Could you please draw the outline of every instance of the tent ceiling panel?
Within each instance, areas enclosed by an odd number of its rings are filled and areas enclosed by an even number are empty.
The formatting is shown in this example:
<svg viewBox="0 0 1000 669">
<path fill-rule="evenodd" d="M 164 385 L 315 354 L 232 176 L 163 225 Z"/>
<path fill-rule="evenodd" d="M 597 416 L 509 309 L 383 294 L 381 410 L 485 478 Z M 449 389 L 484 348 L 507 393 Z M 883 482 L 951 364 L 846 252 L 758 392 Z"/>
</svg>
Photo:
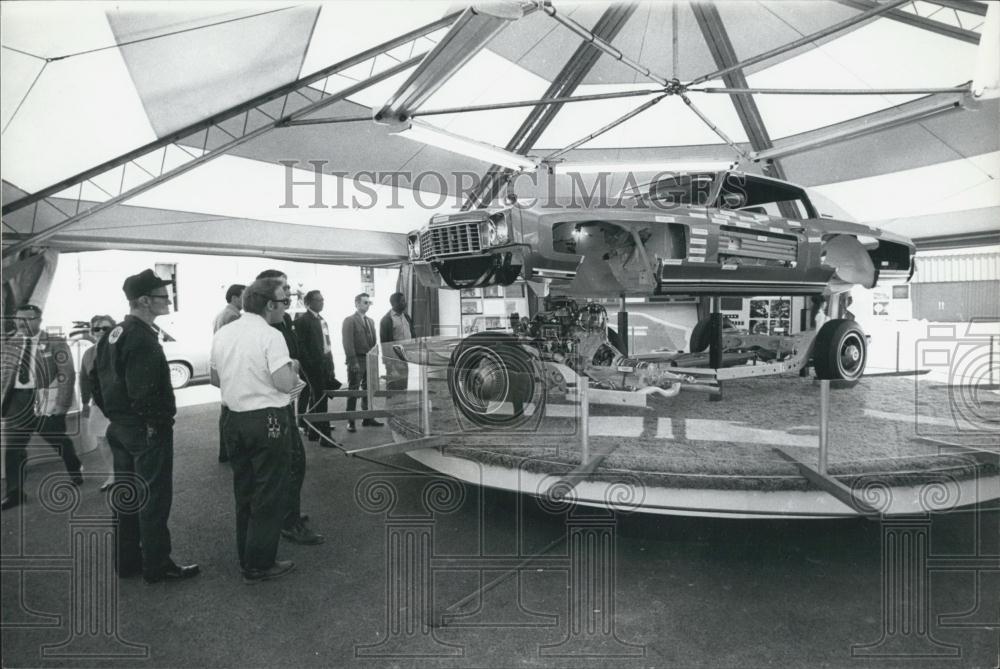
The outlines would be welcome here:
<svg viewBox="0 0 1000 669">
<path fill-rule="evenodd" d="M 157 30 L 169 17 L 137 7 L 124 7 L 108 14 L 108 20 L 121 46 L 119 50 L 127 66 L 153 128 L 160 137 L 228 108 L 297 78 L 319 7 L 304 6 L 263 14 L 152 40 L 127 44 L 131 35 Z"/>
<path fill-rule="evenodd" d="M 815 188 L 862 221 L 881 220 L 947 213 L 979 208 L 1000 206 L 1000 151 L 872 177 L 827 184 Z"/>
<path fill-rule="evenodd" d="M 396 3 L 376 0 L 363 3 L 340 3 L 323 7 L 320 11 L 300 72 L 300 76 L 309 75 L 331 64 L 345 60 L 350 57 L 445 16 L 453 3 L 428 0 L 409 3 L 403 12 Z M 395 57 L 405 61 L 410 55 L 394 52 Z M 437 42 L 439 35 L 432 38 Z"/>
<path fill-rule="evenodd" d="M 396 264 L 406 256 L 405 234 L 372 230 L 342 229 L 326 225 L 312 226 L 146 207 L 119 205 L 89 218 L 51 238 L 47 244 L 61 250 L 84 250 L 114 248 L 131 248 L 246 255 L 264 255 L 275 258 L 299 259 L 330 264 L 371 265 Z M 36 227 L 43 228 L 59 220 L 54 209 L 48 209 L 43 203 L 36 218 Z M 4 181 L 3 198 L 20 196 L 24 193 Z M 63 209 L 72 206 L 71 202 L 54 198 L 54 204 Z M 16 241 L 20 236 L 5 229 L 5 241 Z"/>
<path fill-rule="evenodd" d="M 115 48 L 48 63 L 3 134 L 3 150 L 0 156 L 0 166 L 5 178 L 32 192 L 154 140 L 155 135 L 120 55 Z"/>
<path fill-rule="evenodd" d="M 477 54 L 422 105 L 423 109 L 429 110 L 498 103 L 542 98 L 550 83 L 513 62 L 485 49 Z M 530 112 L 530 107 L 424 117 L 424 121 L 460 135 L 471 137 L 498 146 L 505 146 Z M 385 101 L 386 96 L 373 108 Z"/>
<path fill-rule="evenodd" d="M 3 4 L 3 19 L 0 23 L 0 39 L 5 46 L 44 58 L 55 58 L 90 50 L 115 47 L 116 40 L 109 30 L 104 10 L 106 6 L 98 3 L 78 3 L 71 9 L 66 3 L 38 2 L 12 2 Z"/>
<path fill-rule="evenodd" d="M 1000 99 L 981 102 L 976 110 L 961 110 L 926 119 L 919 122 L 870 134 L 803 153 L 784 157 L 782 161 L 792 181 L 809 186 L 863 178 L 955 160 L 956 158 L 1000 150 Z M 798 138 L 787 138 L 794 142 Z"/>
<path fill-rule="evenodd" d="M 273 163 L 283 159 L 299 161 L 305 168 L 310 160 L 329 161 L 322 169 L 326 172 L 346 172 L 352 175 L 362 172 L 395 172 L 404 170 L 410 174 L 433 173 L 444 174 L 451 181 L 450 175 L 457 172 L 481 174 L 490 166 L 486 162 L 457 154 L 432 146 L 410 141 L 392 133 L 390 127 L 369 122 L 354 122 L 343 124 L 313 125 L 280 129 L 263 135 L 232 150 L 232 155 Z M 324 110 L 323 117 L 372 116 L 369 108 L 345 101 L 335 104 Z M 429 175 L 419 183 L 421 189 L 435 194 L 441 190 L 441 181 Z"/>
<path fill-rule="evenodd" d="M 729 35 L 738 58 L 743 60 L 816 32 L 857 15 L 858 10 L 833 2 L 798 1 L 779 0 L 775 1 L 737 2 L 718 3 L 719 13 Z M 865 24 L 859 24 L 846 31 L 785 54 L 782 58 L 790 58 L 845 35 Z M 747 75 L 773 65 L 775 61 L 769 61 L 744 69 Z M 751 25 L 753 30 L 744 30 L 740 28 Z"/>
</svg>

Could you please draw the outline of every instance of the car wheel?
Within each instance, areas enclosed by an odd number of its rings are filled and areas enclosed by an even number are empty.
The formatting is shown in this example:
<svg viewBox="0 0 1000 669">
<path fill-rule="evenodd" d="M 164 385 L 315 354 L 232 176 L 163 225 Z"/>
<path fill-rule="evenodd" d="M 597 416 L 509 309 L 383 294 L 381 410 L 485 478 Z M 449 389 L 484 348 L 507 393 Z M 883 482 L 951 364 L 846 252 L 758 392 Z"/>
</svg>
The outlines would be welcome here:
<svg viewBox="0 0 1000 669">
<path fill-rule="evenodd" d="M 192 376 L 192 370 L 185 362 L 173 361 L 168 363 L 170 374 L 171 385 L 173 389 L 179 389 L 184 387 L 189 383 Z"/>
<path fill-rule="evenodd" d="M 476 333 L 463 340 L 452 353 L 448 371 L 448 385 L 453 401 L 461 414 L 477 426 L 496 429 L 513 429 L 523 425 L 532 418 L 525 409 L 532 407 L 534 417 L 540 416 L 545 403 L 545 387 L 539 362 L 513 336 L 500 333 Z"/>
<path fill-rule="evenodd" d="M 816 335 L 813 351 L 813 364 L 817 378 L 838 381 L 857 382 L 863 374 L 867 360 L 867 343 L 863 331 L 854 321 L 845 319 L 834 319 L 825 323 Z"/>
</svg>

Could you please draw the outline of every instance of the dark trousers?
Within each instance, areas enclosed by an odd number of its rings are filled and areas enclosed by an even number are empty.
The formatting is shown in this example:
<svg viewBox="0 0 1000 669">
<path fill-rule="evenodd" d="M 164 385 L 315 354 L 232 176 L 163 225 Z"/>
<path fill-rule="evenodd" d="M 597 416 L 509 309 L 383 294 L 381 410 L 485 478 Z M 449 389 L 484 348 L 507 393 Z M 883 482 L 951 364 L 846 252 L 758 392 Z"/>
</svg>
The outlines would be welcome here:
<svg viewBox="0 0 1000 669">
<path fill-rule="evenodd" d="M 124 483 L 139 487 L 134 497 L 123 495 L 115 511 L 117 568 L 120 573 L 135 573 L 140 567 L 145 575 L 154 574 L 170 565 L 171 539 L 168 524 L 172 503 L 173 443 L 173 428 L 162 428 L 152 432 L 143 426 L 124 425 L 113 422 L 109 426 L 106 434 L 114 461 L 116 485 Z"/>
<path fill-rule="evenodd" d="M 309 378 L 308 392 L 303 390 L 298 399 L 298 412 L 300 417 L 307 413 L 326 413 L 328 409 L 328 398 L 322 383 L 315 379 Z M 320 432 L 327 437 L 331 436 L 330 425 L 329 421 L 313 423 Z M 307 426 L 303 425 L 310 440 L 319 440 L 314 432 Z"/>
<path fill-rule="evenodd" d="M 6 448 L 5 463 L 5 473 L 7 484 L 7 494 L 15 496 L 22 493 L 24 489 L 24 465 L 27 458 L 28 445 L 32 435 L 37 435 L 58 451 L 68 472 L 72 475 L 80 475 L 81 465 L 72 441 L 66 434 L 66 419 L 64 415 L 52 416 L 37 416 L 34 411 L 35 391 L 12 389 L 3 413 L 6 425 L 3 431 L 3 442 Z"/>
<path fill-rule="evenodd" d="M 242 412 L 230 410 L 227 414 L 224 430 L 233 470 L 234 493 L 236 510 L 236 535 L 239 560 L 243 569 L 268 569 L 275 564 L 283 517 L 286 511 L 287 485 L 291 437 L 291 432 L 297 432 L 293 422 L 289 420 L 289 408 L 281 407 Z"/>
<path fill-rule="evenodd" d="M 357 372 L 349 367 L 348 374 L 348 388 L 351 390 L 367 390 L 367 370 L 365 357 L 360 357 L 357 361 Z M 356 410 L 358 399 L 357 397 L 348 397 L 346 405 L 346 411 L 352 411 Z M 361 398 L 362 410 L 369 410 L 367 396 Z"/>
<path fill-rule="evenodd" d="M 229 458 L 228 451 L 225 442 L 223 428 L 229 408 L 225 405 L 220 405 L 219 432 L 219 443 L 218 462 L 228 462 Z"/>
<path fill-rule="evenodd" d="M 288 474 L 286 492 L 286 511 L 283 522 L 283 529 L 290 529 L 300 522 L 301 508 L 301 491 L 304 483 L 306 462 L 304 445 L 298 430 L 293 428 L 290 432 L 291 438 L 290 442 Z M 290 404 L 288 410 L 290 425 L 294 425 L 294 412 Z"/>
</svg>

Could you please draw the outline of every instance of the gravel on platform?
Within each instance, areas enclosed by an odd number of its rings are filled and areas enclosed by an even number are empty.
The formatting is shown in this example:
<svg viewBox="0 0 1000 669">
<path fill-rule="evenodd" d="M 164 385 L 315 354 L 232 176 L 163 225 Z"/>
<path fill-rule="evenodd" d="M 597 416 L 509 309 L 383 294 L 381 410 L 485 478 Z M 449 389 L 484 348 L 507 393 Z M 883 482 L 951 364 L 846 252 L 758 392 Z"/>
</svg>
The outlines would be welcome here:
<svg viewBox="0 0 1000 669">
<path fill-rule="evenodd" d="M 646 484 L 690 488 L 762 490 L 799 490 L 812 488 L 792 464 L 775 452 L 777 448 L 809 465 L 817 465 L 821 385 L 813 379 L 791 375 L 723 382 L 723 400 L 711 402 L 707 394 L 686 391 L 671 399 L 651 396 L 644 407 L 591 405 L 589 442 L 592 454 L 608 454 L 592 477 L 608 481 L 638 476 Z M 830 404 L 828 472 L 849 485 L 873 478 L 890 485 L 910 485 L 996 474 L 999 470 L 1000 423 L 996 421 L 997 404 L 983 393 L 937 384 L 911 377 L 865 377 L 853 388 L 832 389 Z M 454 409 L 444 380 L 431 380 L 431 428 L 434 434 L 458 434 L 445 449 L 447 454 L 483 463 L 544 473 L 567 473 L 580 464 L 580 417 L 572 395 L 548 398 L 544 414 L 516 431 L 490 432 L 496 439 L 487 445 L 463 443 L 462 433 L 478 431 Z M 392 425 L 401 436 L 416 436 L 417 410 L 401 413 Z M 987 452 L 987 457 L 973 458 L 969 451 L 940 443 L 963 445 Z"/>
</svg>

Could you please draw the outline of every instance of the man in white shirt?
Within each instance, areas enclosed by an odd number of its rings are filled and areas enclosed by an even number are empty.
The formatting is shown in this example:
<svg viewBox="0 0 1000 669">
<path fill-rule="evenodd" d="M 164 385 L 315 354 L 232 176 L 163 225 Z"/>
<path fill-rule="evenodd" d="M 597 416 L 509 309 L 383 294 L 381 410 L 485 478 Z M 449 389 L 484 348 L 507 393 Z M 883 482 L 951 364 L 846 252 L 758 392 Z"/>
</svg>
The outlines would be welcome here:
<svg viewBox="0 0 1000 669">
<path fill-rule="evenodd" d="M 238 319 L 241 314 L 243 292 L 247 286 L 240 284 L 232 284 L 225 293 L 226 305 L 216 316 L 213 323 L 213 333 L 217 332 L 222 327 Z M 222 434 L 222 428 L 227 410 L 226 406 L 222 404 L 220 409 L 219 432 L 219 444 L 218 461 L 223 464 L 229 461 L 228 455 Z"/>
<path fill-rule="evenodd" d="M 221 389 L 222 402 L 229 408 L 223 428 L 233 470 L 237 521 L 237 547 L 245 583 L 254 583 L 283 576 L 295 568 L 292 561 L 276 559 L 283 518 L 286 510 L 286 490 L 292 434 L 297 428 L 289 418 L 288 406 L 292 397 L 305 386 L 299 379 L 297 363 L 291 359 L 284 337 L 270 325 L 281 321 L 290 303 L 282 279 L 269 278 L 254 281 L 244 292 L 244 316 L 217 331 L 213 340 L 211 358 L 211 381 Z"/>
</svg>

